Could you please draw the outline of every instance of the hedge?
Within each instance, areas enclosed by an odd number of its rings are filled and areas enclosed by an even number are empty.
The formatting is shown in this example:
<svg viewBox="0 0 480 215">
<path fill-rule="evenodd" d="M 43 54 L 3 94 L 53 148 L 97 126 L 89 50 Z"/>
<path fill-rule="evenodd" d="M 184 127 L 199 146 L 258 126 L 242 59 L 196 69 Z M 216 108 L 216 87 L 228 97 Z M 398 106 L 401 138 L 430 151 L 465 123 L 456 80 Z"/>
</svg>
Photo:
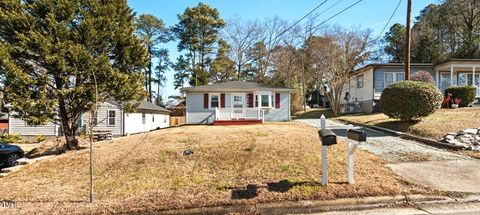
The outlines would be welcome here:
<svg viewBox="0 0 480 215">
<path fill-rule="evenodd" d="M 452 94 L 452 99 L 458 98 L 461 99 L 460 105 L 458 106 L 463 107 L 467 107 L 471 105 L 473 103 L 476 96 L 476 88 L 472 86 L 457 86 L 455 87 L 450 87 L 445 90 L 445 95 Z"/>
<path fill-rule="evenodd" d="M 392 118 L 399 119 L 403 121 L 408 121 L 418 119 L 433 114 L 436 110 L 440 108 L 442 100 L 442 94 L 435 85 L 428 83 L 416 81 L 401 81 L 388 86 L 382 93 L 379 103 L 383 113 Z"/>
</svg>

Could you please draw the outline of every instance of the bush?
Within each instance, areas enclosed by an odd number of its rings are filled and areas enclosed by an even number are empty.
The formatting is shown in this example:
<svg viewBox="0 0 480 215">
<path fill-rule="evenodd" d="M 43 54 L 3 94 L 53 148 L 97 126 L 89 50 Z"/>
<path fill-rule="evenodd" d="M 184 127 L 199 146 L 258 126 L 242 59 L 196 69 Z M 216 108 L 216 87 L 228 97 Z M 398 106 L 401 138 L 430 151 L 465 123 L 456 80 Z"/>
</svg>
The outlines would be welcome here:
<svg viewBox="0 0 480 215">
<path fill-rule="evenodd" d="M 6 133 L 0 135 L 0 142 L 7 143 L 18 143 L 22 141 L 21 137 L 17 134 L 12 134 L 10 135 Z"/>
<path fill-rule="evenodd" d="M 428 83 L 435 84 L 435 81 L 432 75 L 426 71 L 419 71 L 415 73 L 414 73 L 411 79 L 411 80 L 416 81 L 418 81 Z"/>
<path fill-rule="evenodd" d="M 439 110 L 442 100 L 442 94 L 435 85 L 417 81 L 402 81 L 391 85 L 383 91 L 379 102 L 383 113 L 392 118 L 399 119 L 403 121 L 407 121 L 422 118 L 434 113 L 438 108 Z"/>
<path fill-rule="evenodd" d="M 36 138 L 36 142 L 39 143 L 44 142 L 46 139 L 47 138 L 43 135 L 37 135 Z"/>
<path fill-rule="evenodd" d="M 450 87 L 445 90 L 445 95 L 448 95 L 448 93 L 452 94 L 453 99 L 457 98 L 461 99 L 461 101 L 459 105 L 459 107 L 467 107 L 473 103 L 476 96 L 476 88 L 472 86 L 459 86 L 455 87 Z"/>
</svg>

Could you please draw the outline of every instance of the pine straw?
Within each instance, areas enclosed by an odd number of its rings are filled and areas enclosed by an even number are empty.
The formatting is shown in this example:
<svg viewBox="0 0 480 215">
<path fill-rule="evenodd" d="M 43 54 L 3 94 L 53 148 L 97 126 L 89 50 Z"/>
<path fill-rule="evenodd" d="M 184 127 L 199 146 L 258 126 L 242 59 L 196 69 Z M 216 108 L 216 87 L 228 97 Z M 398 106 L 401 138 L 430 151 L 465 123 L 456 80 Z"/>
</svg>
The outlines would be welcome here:
<svg viewBox="0 0 480 215">
<path fill-rule="evenodd" d="M 33 164 L 0 180 L 0 202 L 10 200 L 18 203 L 18 209 L 10 209 L 0 208 L 0 212 L 27 214 L 39 211 L 46 214 L 88 213 L 138 212 L 220 205 L 247 204 L 285 200 L 315 199 L 322 200 L 351 197 L 378 196 L 412 193 L 431 193 L 426 189 L 409 184 L 382 165 L 374 155 L 360 150 L 356 152 L 355 186 L 346 184 L 346 144 L 342 142 L 329 151 L 329 169 L 330 183 L 328 187 L 323 187 L 318 184 L 321 174 L 321 149 L 316 130 L 303 124 L 293 123 L 272 123 L 248 126 L 184 126 L 116 139 L 112 142 L 96 143 L 94 148 L 95 170 L 95 190 L 97 202 L 93 206 L 88 204 L 88 150 L 68 152 L 52 159 Z M 195 154 L 188 156 L 182 156 L 183 149 L 191 149 Z"/>
</svg>

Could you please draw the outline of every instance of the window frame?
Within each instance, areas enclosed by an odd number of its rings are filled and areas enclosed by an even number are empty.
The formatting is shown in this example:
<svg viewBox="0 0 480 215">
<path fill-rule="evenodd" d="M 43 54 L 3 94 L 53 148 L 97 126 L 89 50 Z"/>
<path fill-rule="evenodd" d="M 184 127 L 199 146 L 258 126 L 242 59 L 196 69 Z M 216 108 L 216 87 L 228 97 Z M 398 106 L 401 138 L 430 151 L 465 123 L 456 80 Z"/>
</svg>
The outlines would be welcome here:
<svg viewBox="0 0 480 215">
<path fill-rule="evenodd" d="M 362 74 L 357 76 L 356 77 L 356 81 L 357 89 L 363 88 L 364 86 L 364 75 Z"/>
<path fill-rule="evenodd" d="M 275 93 L 273 92 L 257 92 L 255 95 L 254 104 L 255 102 L 255 107 L 266 109 L 275 109 Z M 264 106 L 262 102 L 263 102 L 263 96 L 265 96 L 268 98 L 267 101 L 268 106 Z"/>
<path fill-rule="evenodd" d="M 404 78 L 401 80 L 397 80 L 398 74 L 402 74 L 403 75 L 402 77 L 406 76 L 404 72 L 384 72 L 383 81 L 383 89 L 387 88 L 390 85 L 404 80 Z M 390 75 L 391 73 L 392 77 L 392 83 L 391 83 L 388 85 L 386 85 L 386 78 L 387 74 Z"/>
<path fill-rule="evenodd" d="M 108 127 L 112 127 L 116 126 L 116 110 L 107 110 L 107 125 Z M 113 124 L 111 124 L 110 119 L 114 119 L 113 120 Z M 110 115 L 111 112 L 113 112 L 113 118 Z M 98 117 L 98 114 L 97 115 Z"/>
<path fill-rule="evenodd" d="M 208 102 L 209 109 L 216 108 L 220 108 L 221 104 L 221 97 L 220 93 L 209 93 L 209 97 Z M 213 96 L 217 96 L 218 100 L 218 102 L 217 100 L 218 104 L 217 107 L 212 107 L 212 98 Z"/>
</svg>

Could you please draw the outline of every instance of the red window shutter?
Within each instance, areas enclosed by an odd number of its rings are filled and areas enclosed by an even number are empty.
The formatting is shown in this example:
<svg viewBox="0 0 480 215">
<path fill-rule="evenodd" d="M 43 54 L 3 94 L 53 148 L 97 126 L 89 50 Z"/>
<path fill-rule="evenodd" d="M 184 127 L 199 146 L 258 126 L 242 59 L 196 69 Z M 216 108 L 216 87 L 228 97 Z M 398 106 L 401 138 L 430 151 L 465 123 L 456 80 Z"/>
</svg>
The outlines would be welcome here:
<svg viewBox="0 0 480 215">
<path fill-rule="evenodd" d="M 208 109 L 209 105 L 208 106 L 209 96 L 206 92 L 204 95 L 204 108 L 207 109 Z"/>
<path fill-rule="evenodd" d="M 252 95 L 251 93 L 247 95 L 248 101 L 248 107 L 250 108 L 255 107 L 253 105 L 253 101 L 254 97 L 253 99 L 253 93 Z"/>
<path fill-rule="evenodd" d="M 223 92 L 220 96 L 220 101 L 221 99 L 220 103 L 220 107 L 222 108 L 225 108 L 225 95 Z"/>
<path fill-rule="evenodd" d="M 280 108 L 280 95 L 281 94 L 277 93 L 275 95 L 275 108 Z"/>
</svg>

